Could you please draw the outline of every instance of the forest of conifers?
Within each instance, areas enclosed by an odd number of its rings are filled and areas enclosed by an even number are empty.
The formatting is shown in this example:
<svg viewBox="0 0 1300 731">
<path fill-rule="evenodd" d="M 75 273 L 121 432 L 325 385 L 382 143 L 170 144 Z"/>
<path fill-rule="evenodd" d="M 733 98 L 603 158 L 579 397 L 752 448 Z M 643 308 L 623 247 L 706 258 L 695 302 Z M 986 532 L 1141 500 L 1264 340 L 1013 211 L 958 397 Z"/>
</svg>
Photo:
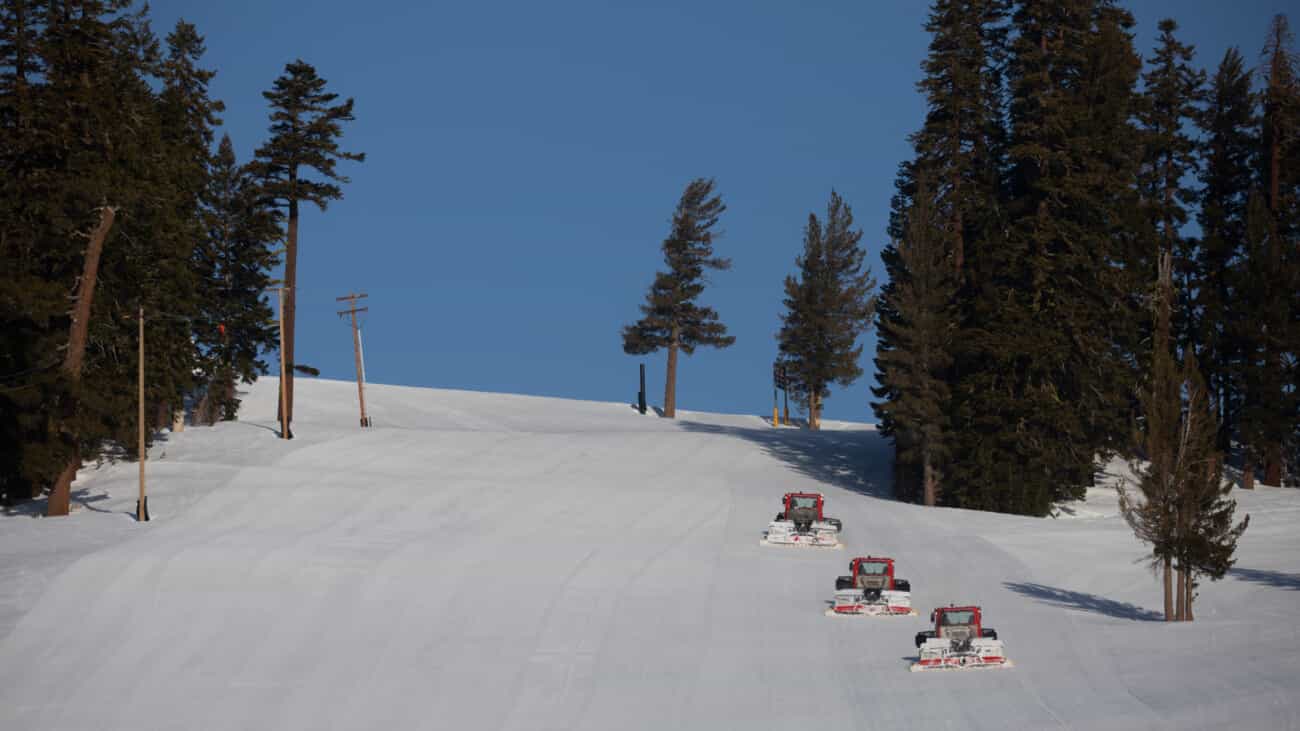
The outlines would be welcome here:
<svg viewBox="0 0 1300 731">
<path fill-rule="evenodd" d="M 129 0 L 0 0 L 0 502 L 11 503 L 50 493 L 49 515 L 67 514 L 70 483 L 84 460 L 136 452 L 139 326 L 145 322 L 144 382 L 148 432 L 172 424 L 175 412 L 186 408 L 200 424 L 234 417 L 238 404 L 236 385 L 267 370 L 262 356 L 277 343 L 269 300 L 272 269 L 285 260 L 285 347 L 290 377 L 293 372 L 294 259 L 299 202 L 323 206 L 342 195 L 333 162 L 364 157 L 337 149 L 342 122 L 351 120 L 352 99 L 338 102 L 307 62 L 290 62 L 264 95 L 270 109 L 269 136 L 249 162 L 240 165 L 229 137 L 215 138 L 224 106 L 208 94 L 214 71 L 204 68 L 204 40 L 194 25 L 181 21 L 161 40 L 151 31 L 147 9 Z"/>
<path fill-rule="evenodd" d="M 1241 470 L 1241 485 L 1295 483 L 1300 454 L 1297 390 L 1300 372 L 1300 89 L 1293 39 L 1284 15 L 1217 59 L 1202 59 L 1180 38 L 1176 21 L 1163 20 L 1153 48 L 1135 48 L 1134 16 L 1119 3 L 1103 0 L 1036 2 L 937 0 L 926 27 L 932 37 L 919 88 L 928 105 L 924 122 L 911 138 L 914 154 L 898 171 L 878 319 L 876 414 L 896 443 L 895 488 L 900 498 L 936 504 L 1039 515 L 1092 484 L 1099 454 L 1151 459 L 1145 403 L 1168 390 L 1154 367 L 1157 349 L 1184 370 L 1170 370 L 1185 413 L 1204 402 L 1213 413 L 1218 464 Z M 1158 337 L 1158 262 L 1170 260 L 1169 338 Z M 1209 399 L 1193 403 L 1188 385 L 1201 382 Z"/>
</svg>

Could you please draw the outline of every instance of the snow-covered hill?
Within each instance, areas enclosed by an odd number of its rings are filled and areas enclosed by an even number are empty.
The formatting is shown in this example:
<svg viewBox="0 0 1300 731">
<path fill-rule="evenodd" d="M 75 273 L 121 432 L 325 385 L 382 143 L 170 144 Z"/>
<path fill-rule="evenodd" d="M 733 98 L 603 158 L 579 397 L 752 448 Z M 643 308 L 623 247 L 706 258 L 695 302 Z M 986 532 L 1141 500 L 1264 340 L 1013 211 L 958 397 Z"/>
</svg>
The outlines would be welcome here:
<svg viewBox="0 0 1300 731">
<path fill-rule="evenodd" d="M 372 385 L 367 394 L 375 429 L 357 429 L 354 383 L 300 379 L 295 441 L 275 439 L 275 380 L 253 387 L 241 421 L 171 435 L 150 452 L 151 524 L 133 522 L 136 464 L 83 470 L 76 484 L 79 510 L 69 519 L 46 520 L 25 512 L 0 518 L 0 729 L 784 729 L 1297 728 L 1300 723 L 1300 491 L 1263 488 L 1237 496 L 1251 520 L 1232 575 L 1203 589 L 1194 623 L 1172 626 L 1156 621 L 1160 589 L 1105 489 L 1071 509 L 1078 520 L 1042 520 L 904 505 L 887 500 L 890 450 L 870 426 L 839 423 L 819 434 L 767 426 L 760 417 L 687 413 L 677 422 L 637 414 L 629 405 Z M 917 674 L 906 672 L 929 607 L 950 602 L 980 603 L 1017 666 L 1006 670 Z M 869 553 L 896 557 L 900 575 L 911 580 L 919 617 L 829 619 L 822 612 L 851 556 Z M 844 525 L 844 552 L 764 548 L 757 542 L 785 490 L 820 489 Z"/>
</svg>

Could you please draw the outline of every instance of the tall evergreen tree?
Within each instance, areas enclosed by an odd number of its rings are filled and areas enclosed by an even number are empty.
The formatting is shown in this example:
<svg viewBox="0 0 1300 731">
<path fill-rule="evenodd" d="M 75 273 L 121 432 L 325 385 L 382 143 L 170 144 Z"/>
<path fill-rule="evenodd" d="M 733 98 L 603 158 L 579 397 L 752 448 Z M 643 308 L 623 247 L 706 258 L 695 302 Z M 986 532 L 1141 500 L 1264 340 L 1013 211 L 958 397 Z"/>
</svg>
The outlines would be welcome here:
<svg viewBox="0 0 1300 731">
<path fill-rule="evenodd" d="M 1272 21 L 1263 54 L 1264 88 L 1262 92 L 1262 148 L 1260 158 L 1260 177 L 1268 211 L 1268 236 L 1272 242 L 1269 251 L 1278 293 L 1300 291 L 1300 97 L 1300 74 L 1292 46 L 1294 40 L 1286 16 L 1278 14 Z M 1295 434 L 1297 427 L 1297 389 L 1295 361 L 1300 358 L 1300 333 L 1296 333 L 1300 312 L 1300 303 L 1294 295 L 1282 298 L 1285 303 L 1269 321 L 1268 330 L 1261 334 L 1265 367 L 1270 373 L 1262 386 L 1261 403 L 1271 404 L 1279 413 L 1266 418 L 1266 424 L 1256 430 L 1262 439 L 1258 452 L 1263 461 L 1265 483 L 1276 486 L 1282 483 L 1284 446 Z"/>
<path fill-rule="evenodd" d="M 872 391 L 882 401 L 872 404 L 882 433 L 893 440 L 895 447 L 895 495 L 901 499 L 918 500 L 931 507 L 939 502 L 944 468 L 949 452 L 948 417 L 953 337 L 956 326 L 956 275 L 928 181 L 922 176 L 917 182 L 902 238 L 892 242 L 881 254 L 889 277 L 877 305 L 878 349 L 876 359 L 879 386 Z"/>
<path fill-rule="evenodd" d="M 1196 143 L 1187 131 L 1198 116 L 1205 80 L 1204 72 L 1192 67 L 1194 48 L 1179 41 L 1175 35 L 1178 25 L 1173 19 L 1164 19 L 1158 25 L 1160 32 L 1157 48 L 1149 63 L 1151 68 L 1143 77 L 1145 88 L 1139 114 L 1144 153 L 1138 184 L 1153 232 L 1158 238 L 1157 250 L 1169 252 L 1175 256 L 1175 275 L 1185 285 L 1191 280 L 1194 255 L 1193 242 L 1181 233 L 1189 218 L 1188 209 L 1195 201 L 1195 192 L 1186 183 L 1196 172 Z M 1175 338 L 1181 347 L 1199 347 L 1193 339 L 1197 329 L 1189 320 L 1193 312 L 1189 302 L 1181 302 L 1176 310 L 1174 328 Z M 1181 286 L 1176 291 L 1190 295 L 1191 287 Z"/>
<path fill-rule="evenodd" d="M 195 250 L 194 268 L 203 281 L 203 316 L 196 322 L 195 337 L 204 349 L 203 372 L 207 389 L 202 420 L 234 419 L 239 403 L 236 393 L 236 382 L 251 382 L 267 368 L 261 357 L 262 353 L 276 346 L 276 329 L 270 325 L 273 314 L 264 294 L 270 283 L 270 271 L 279 261 L 273 249 L 280 235 L 276 211 L 260 199 L 256 181 L 237 165 L 230 137 L 224 135 L 212 163 L 202 220 L 204 227 L 203 245 Z"/>
<path fill-rule="evenodd" d="M 193 254 L 204 236 L 199 213 L 208 184 L 208 167 L 214 132 L 225 105 L 209 96 L 208 86 L 215 73 L 200 66 L 205 49 L 203 40 L 193 25 L 180 20 L 166 39 L 166 50 L 156 64 L 156 73 L 163 85 L 155 103 L 159 122 L 157 147 L 162 168 L 154 182 L 161 191 L 155 198 L 161 204 L 149 207 L 128 220 L 144 220 L 146 213 L 152 237 L 131 239 L 146 245 L 139 253 L 138 303 L 145 305 L 147 349 L 150 368 L 147 395 L 154 412 L 154 426 L 160 428 L 172 424 L 172 412 L 183 405 L 185 394 L 194 391 L 200 362 L 195 333 L 206 292 L 192 264 Z"/>
<path fill-rule="evenodd" d="M 862 348 L 856 341 L 871 325 L 875 309 L 875 283 L 869 267 L 864 267 L 865 251 L 859 246 L 863 232 L 854 230 L 851 208 L 832 190 L 825 226 L 811 213 L 805 231 L 803 253 L 795 260 L 801 274 L 786 277 L 783 323 L 777 337 L 782 360 L 786 364 L 790 390 L 808 410 L 810 428 L 819 429 L 821 411 L 832 384 L 848 386 L 863 373 L 860 363 Z"/>
<path fill-rule="evenodd" d="M 1227 50 L 1209 84 L 1206 107 L 1198 122 L 1203 139 L 1198 215 L 1201 233 L 1191 285 L 1195 296 L 1192 309 L 1198 317 L 1194 338 L 1198 345 L 1198 359 L 1205 380 L 1219 411 L 1218 449 L 1229 453 L 1243 397 L 1242 386 L 1233 374 L 1239 372 L 1241 349 L 1238 339 L 1247 320 L 1236 283 L 1241 278 L 1234 276 L 1245 250 L 1247 209 L 1256 167 L 1258 121 L 1255 113 L 1256 101 L 1251 89 L 1251 76 L 1236 48 Z"/>
<path fill-rule="evenodd" d="M 1158 274 L 1153 311 L 1153 332 L 1149 375 L 1142 391 L 1142 422 L 1137 434 L 1139 452 L 1146 458 L 1132 463 L 1133 470 L 1140 478 L 1135 496 L 1120 485 L 1120 511 L 1140 540 L 1152 546 L 1151 564 L 1161 572 L 1163 579 L 1165 620 L 1176 620 L 1174 585 L 1174 561 L 1177 551 L 1179 500 L 1182 486 L 1201 465 L 1191 465 L 1185 452 L 1186 443 L 1181 438 L 1188 425 L 1182 418 L 1184 374 L 1179 371 L 1173 352 L 1171 317 L 1175 295 L 1172 284 L 1172 255 L 1166 251 L 1158 258 Z"/>
<path fill-rule="evenodd" d="M 717 235 L 713 229 L 726 207 L 715 191 L 715 180 L 698 178 L 687 185 L 676 207 L 670 235 L 661 243 L 667 271 L 658 272 L 647 294 L 646 303 L 640 306 L 643 318 L 622 330 L 624 352 L 630 354 L 646 354 L 667 348 L 667 364 L 663 416 L 675 419 L 677 359 L 679 351 L 690 356 L 698 346 L 729 347 L 736 339 L 728 335 L 715 310 L 696 303 L 706 285 L 705 270 L 725 271 L 731 267 L 730 259 L 714 256 L 713 244 Z"/>
<path fill-rule="evenodd" d="M 922 128 L 910 139 L 916 151 L 915 163 L 928 169 L 951 255 L 951 263 L 959 279 L 965 276 L 966 249 L 975 244 L 987 226 L 988 202 L 996 195 L 1004 148 L 1002 66 L 1005 61 L 1007 0 L 934 0 L 924 29 L 931 34 L 928 55 L 922 63 L 923 77 L 917 87 L 926 98 L 927 112 Z"/>
<path fill-rule="evenodd" d="M 1192 621 L 1192 602 L 1199 577 L 1217 580 L 1232 566 L 1237 541 L 1248 525 L 1249 517 L 1234 524 L 1235 501 L 1228 497 L 1233 486 L 1223 480 L 1222 453 L 1215 447 L 1218 436 L 1217 410 L 1191 350 L 1186 351 L 1181 369 L 1174 358 L 1171 331 L 1171 303 L 1178 298 L 1172 284 L 1172 253 L 1161 254 L 1156 294 L 1150 375 L 1142 394 L 1143 418 L 1138 434 L 1139 446 L 1147 460 L 1134 462 L 1134 471 L 1141 476 L 1136 495 L 1120 487 L 1120 510 L 1140 540 L 1152 546 L 1152 563 L 1163 575 L 1165 621 Z"/>
<path fill-rule="evenodd" d="M 1256 467 L 1275 457 L 1295 424 L 1288 400 L 1294 396 L 1287 393 L 1287 374 L 1282 365 L 1282 353 L 1286 351 L 1291 315 L 1297 290 L 1291 283 L 1286 266 L 1287 253 L 1279 236 L 1275 235 L 1274 219 L 1267 205 L 1267 195 L 1257 189 L 1251 196 L 1246 215 L 1246 243 L 1242 261 L 1236 271 L 1236 300 L 1244 315 L 1234 322 L 1231 334 L 1238 343 L 1240 357 L 1232 371 L 1244 391 L 1237 434 L 1242 444 L 1243 480 L 1245 487 L 1252 488 Z M 1265 481 L 1280 477 L 1280 465 L 1276 475 L 1265 474 Z"/>
<path fill-rule="evenodd" d="M 350 98 L 337 104 L 338 94 L 326 91 L 326 81 L 318 76 L 315 68 L 301 59 L 286 65 L 284 72 L 263 95 L 271 104 L 271 138 L 258 150 L 250 169 L 260 182 L 265 196 L 287 212 L 285 276 L 286 293 L 284 317 L 285 339 L 286 381 L 279 386 L 285 390 L 286 422 L 291 423 L 293 412 L 293 366 L 295 362 L 295 333 L 300 203 L 313 203 L 323 212 L 329 202 L 343 198 L 340 185 L 350 181 L 335 170 L 338 160 L 364 162 L 364 153 L 344 152 L 339 145 L 343 122 L 353 121 L 354 100 Z M 309 171 L 314 171 L 320 179 L 303 177 Z"/>
<path fill-rule="evenodd" d="M 945 380 L 952 397 L 924 417 L 951 423 L 961 412 L 959 395 L 965 393 L 982 394 L 977 382 L 986 357 L 979 347 L 991 311 L 1002 307 L 994 292 L 994 281 L 1004 273 L 997 258 L 1006 225 L 1002 208 L 1003 172 L 1006 163 L 1005 96 L 1009 3 L 1002 0 L 935 0 L 925 27 L 932 36 L 918 88 L 926 99 L 927 113 L 921 129 L 911 137 L 916 159 L 901 168 L 890 226 L 890 239 L 898 243 L 918 234 L 909 230 L 909 214 L 919 209 L 914 171 L 924 169 L 929 177 L 931 194 L 924 203 L 940 227 L 944 260 L 951 269 L 956 333 L 950 334 L 951 350 L 942 360 L 953 360 L 946 373 L 934 374 Z M 890 352 L 878 362 L 880 383 L 913 382 L 914 362 L 923 357 L 932 369 L 935 352 L 914 353 L 910 341 L 893 342 L 883 330 L 894 314 L 881 311 L 881 353 Z M 918 461 L 922 452 L 908 446 L 912 437 L 904 432 L 895 434 L 896 491 L 924 500 L 926 467 Z M 953 478 L 941 496 L 948 504 L 966 505 L 963 479 Z M 932 492 L 940 473 L 951 475 L 942 463 L 930 465 Z M 883 392 L 877 408 L 889 409 L 899 393 Z M 953 458 L 958 462 L 977 457 L 969 448 Z M 943 452 L 931 451 L 930 458 L 939 459 Z"/>
</svg>

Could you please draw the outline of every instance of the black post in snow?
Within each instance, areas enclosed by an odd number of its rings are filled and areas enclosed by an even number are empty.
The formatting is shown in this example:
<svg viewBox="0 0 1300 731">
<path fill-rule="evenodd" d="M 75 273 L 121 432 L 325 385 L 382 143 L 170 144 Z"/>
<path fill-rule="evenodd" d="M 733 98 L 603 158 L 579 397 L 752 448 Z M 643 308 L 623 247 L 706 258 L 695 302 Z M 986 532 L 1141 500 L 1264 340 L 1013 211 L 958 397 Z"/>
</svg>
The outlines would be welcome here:
<svg viewBox="0 0 1300 731">
<path fill-rule="evenodd" d="M 643 362 L 640 366 L 640 387 L 638 395 L 638 406 L 639 412 L 643 415 L 645 414 L 647 409 L 645 391 L 645 365 Z"/>
</svg>

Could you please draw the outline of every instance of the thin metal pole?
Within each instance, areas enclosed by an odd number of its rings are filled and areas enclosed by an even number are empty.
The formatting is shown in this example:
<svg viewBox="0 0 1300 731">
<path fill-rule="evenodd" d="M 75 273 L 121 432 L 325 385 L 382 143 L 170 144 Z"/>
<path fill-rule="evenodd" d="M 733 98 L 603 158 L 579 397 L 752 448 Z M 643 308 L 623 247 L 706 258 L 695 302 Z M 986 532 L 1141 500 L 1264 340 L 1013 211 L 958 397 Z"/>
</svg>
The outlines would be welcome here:
<svg viewBox="0 0 1300 731">
<path fill-rule="evenodd" d="M 279 359 L 280 381 L 279 385 L 280 391 L 280 403 L 281 439 L 288 439 L 288 420 L 286 386 L 285 341 L 284 314 L 284 287 L 277 288 L 279 300 L 279 336 L 280 342 Z"/>
<path fill-rule="evenodd" d="M 144 384 L 145 342 L 144 315 L 142 304 L 138 311 L 138 430 L 139 478 L 139 496 L 137 506 L 137 522 L 143 522 L 147 519 L 146 486 L 146 465 L 147 455 L 145 433 L 145 388 Z"/>
</svg>

